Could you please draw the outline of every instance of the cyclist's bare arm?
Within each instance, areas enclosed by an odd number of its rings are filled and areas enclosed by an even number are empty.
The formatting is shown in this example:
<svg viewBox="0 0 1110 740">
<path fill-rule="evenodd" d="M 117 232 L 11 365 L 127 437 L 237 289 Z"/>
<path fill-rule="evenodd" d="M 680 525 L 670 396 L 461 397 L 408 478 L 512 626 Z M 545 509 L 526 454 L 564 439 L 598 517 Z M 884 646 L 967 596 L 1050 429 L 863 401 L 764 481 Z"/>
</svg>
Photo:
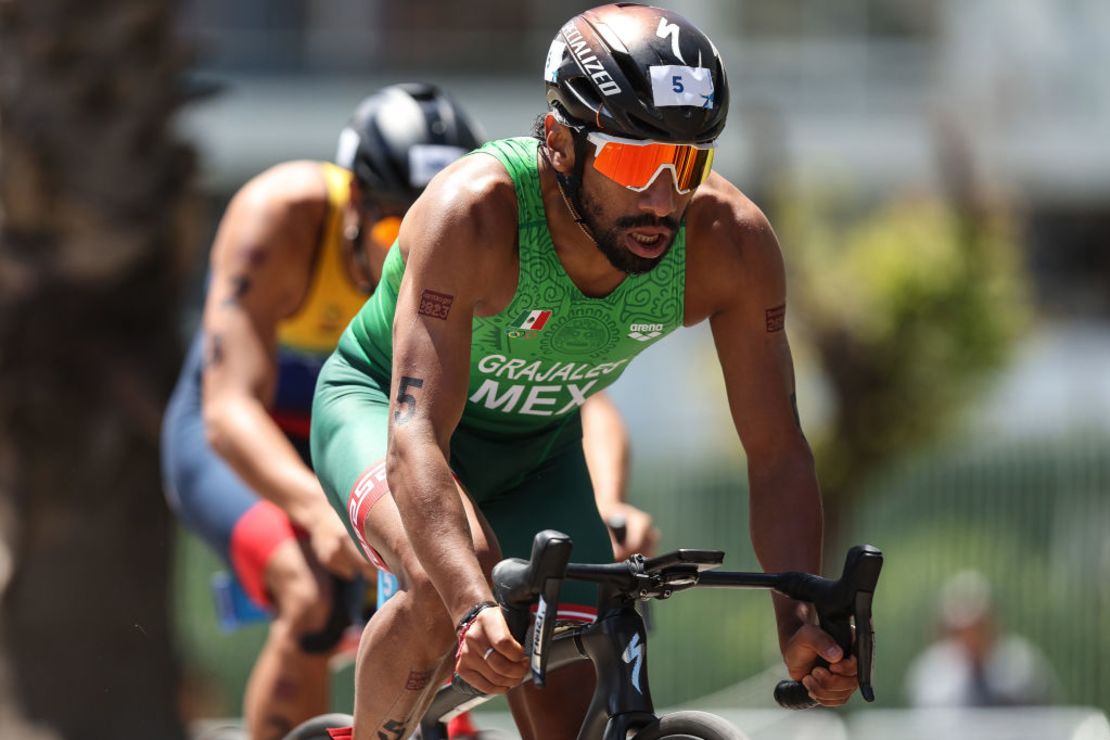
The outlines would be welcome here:
<svg viewBox="0 0 1110 740">
<path fill-rule="evenodd" d="M 282 508 L 293 521 L 308 529 L 316 555 L 332 572 L 345 576 L 368 570 L 325 498 L 316 478 L 266 411 L 276 387 L 276 325 L 296 310 L 306 291 L 326 203 L 323 181 L 315 163 L 294 161 L 272 168 L 246 184 L 231 202 L 219 228 L 210 258 L 211 278 L 203 316 L 205 339 L 203 410 L 207 433 L 214 448 L 253 490 Z"/>
<path fill-rule="evenodd" d="M 713 176 L 688 216 L 687 324 L 708 317 L 725 382 L 731 415 L 747 456 L 750 488 L 751 538 L 756 554 L 765 570 L 820 573 L 823 526 L 820 496 L 812 454 L 798 422 L 792 361 L 783 323 L 786 309 L 785 275 L 780 249 L 769 223 L 755 205 L 724 180 Z M 833 671 L 812 667 L 820 653 L 839 661 L 840 652 L 832 638 L 813 626 L 803 606 L 775 594 L 775 608 L 784 659 L 794 679 L 803 679 L 821 703 L 844 703 L 855 688 L 853 660 L 844 661 Z"/>
<path fill-rule="evenodd" d="M 627 502 L 630 449 L 628 432 L 620 413 L 610 397 L 603 391 L 590 397 L 581 409 L 584 450 L 599 512 L 607 524 L 619 520 L 624 528 L 624 540 L 614 543 L 614 559 L 622 560 L 637 552 L 648 555 L 653 555 L 660 535 L 650 515 Z"/>
<path fill-rule="evenodd" d="M 477 603 L 492 601 L 491 589 L 480 562 L 459 490 L 449 468 L 449 440 L 461 417 L 467 397 L 470 364 L 471 324 L 474 314 L 495 314 L 510 301 L 516 286 L 516 194 L 505 170 L 492 157 L 472 156 L 451 165 L 436 178 L 406 216 L 400 232 L 400 245 L 406 262 L 393 327 L 393 363 L 388 470 L 390 488 L 413 551 L 438 592 L 453 622 L 457 624 Z M 482 648 L 493 647 L 518 661 L 524 658 L 496 609 L 486 609 L 470 631 L 486 639 Z M 514 668 L 492 689 L 504 691 L 518 681 L 524 670 Z M 471 663 L 470 650 L 462 658 Z"/>
</svg>

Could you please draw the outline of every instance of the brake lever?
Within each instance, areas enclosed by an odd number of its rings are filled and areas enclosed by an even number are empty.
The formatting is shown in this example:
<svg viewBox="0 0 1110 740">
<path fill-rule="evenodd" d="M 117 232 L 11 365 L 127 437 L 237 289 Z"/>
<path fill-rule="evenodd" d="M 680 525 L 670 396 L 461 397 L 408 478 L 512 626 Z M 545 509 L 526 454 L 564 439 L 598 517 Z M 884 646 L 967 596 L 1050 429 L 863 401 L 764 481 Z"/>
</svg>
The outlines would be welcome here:
<svg viewBox="0 0 1110 740">
<path fill-rule="evenodd" d="M 525 647 L 529 660 L 534 684 L 541 688 L 545 686 L 545 681 L 548 650 L 557 618 L 560 588 L 562 583 L 562 578 L 547 578 L 537 603 L 535 619 L 529 642 Z"/>
<path fill-rule="evenodd" d="M 866 572 L 861 576 L 866 585 L 870 585 L 869 589 L 860 588 L 856 591 L 853 606 L 853 619 L 855 626 L 855 648 L 854 653 L 857 659 L 857 676 L 861 694 L 866 701 L 873 702 L 875 697 L 871 682 L 873 671 L 875 637 L 872 610 L 874 591 L 883 562 L 883 555 L 878 549 L 864 545 L 865 550 L 862 554 L 864 561 L 861 566 Z"/>
<path fill-rule="evenodd" d="M 852 547 L 847 556 L 841 580 L 833 582 L 814 576 L 799 575 L 794 584 L 805 595 L 801 598 L 812 602 L 817 611 L 819 626 L 834 638 L 846 655 L 852 654 L 857 660 L 857 681 L 863 698 L 869 702 L 874 701 L 874 692 L 871 683 L 874 653 L 874 632 L 872 614 L 872 602 L 883 560 L 882 552 L 869 544 Z M 775 687 L 774 695 L 779 704 L 787 708 L 808 708 L 817 704 L 800 682 L 784 680 Z M 827 661 L 818 658 L 817 665 L 827 667 Z M 852 621 L 856 628 L 853 641 Z"/>
</svg>

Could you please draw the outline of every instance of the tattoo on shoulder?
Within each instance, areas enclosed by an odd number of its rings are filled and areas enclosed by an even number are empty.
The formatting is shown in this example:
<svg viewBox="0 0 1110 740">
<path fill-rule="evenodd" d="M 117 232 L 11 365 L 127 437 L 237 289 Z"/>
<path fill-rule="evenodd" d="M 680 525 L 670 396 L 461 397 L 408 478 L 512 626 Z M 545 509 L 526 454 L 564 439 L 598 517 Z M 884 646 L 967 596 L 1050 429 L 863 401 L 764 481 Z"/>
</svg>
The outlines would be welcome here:
<svg viewBox="0 0 1110 740">
<path fill-rule="evenodd" d="M 213 367 L 221 365 L 224 359 L 224 352 L 222 335 L 218 334 L 213 334 L 208 337 L 204 354 L 204 367 Z"/>
<path fill-rule="evenodd" d="M 421 389 L 425 383 L 423 379 L 406 376 L 402 376 L 399 382 L 396 401 L 396 408 L 393 415 L 394 424 L 404 424 L 415 414 L 417 398 L 410 392 L 410 389 Z"/>
<path fill-rule="evenodd" d="M 765 310 L 766 331 L 770 334 L 784 330 L 786 308 L 786 304 L 782 304 Z"/>
<path fill-rule="evenodd" d="M 245 295 L 251 290 L 251 280 L 245 275 L 239 274 L 231 277 L 231 286 L 229 295 L 224 299 L 221 305 L 226 306 L 237 306 Z"/>
<path fill-rule="evenodd" d="M 405 722 L 401 720 L 391 719 L 385 722 L 377 732 L 377 738 L 380 740 L 400 740 L 405 737 L 407 728 Z"/>
<path fill-rule="evenodd" d="M 447 319 L 452 304 L 455 296 L 426 289 L 422 292 L 418 312 L 420 314 L 443 320 Z"/>
</svg>

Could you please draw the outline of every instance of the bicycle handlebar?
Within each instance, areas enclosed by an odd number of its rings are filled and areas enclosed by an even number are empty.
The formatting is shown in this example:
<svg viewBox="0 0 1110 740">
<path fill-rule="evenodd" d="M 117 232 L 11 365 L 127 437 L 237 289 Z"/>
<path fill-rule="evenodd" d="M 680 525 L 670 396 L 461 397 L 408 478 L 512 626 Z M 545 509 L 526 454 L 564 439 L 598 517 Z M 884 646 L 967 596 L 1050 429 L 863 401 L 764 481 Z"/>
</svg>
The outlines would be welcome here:
<svg viewBox="0 0 1110 740">
<path fill-rule="evenodd" d="M 546 648 L 555 625 L 559 590 L 568 566 L 572 543 L 570 537 L 554 530 L 544 530 L 535 536 L 530 560 L 506 559 L 495 565 L 492 575 L 494 597 L 501 607 L 512 636 L 524 646 L 530 661 L 533 680 L 538 687 L 544 686 L 547 652 Z M 538 599 L 536 619 L 529 644 L 525 637 L 529 626 L 531 605 Z"/>
<path fill-rule="evenodd" d="M 724 560 L 722 551 L 678 550 L 648 559 L 638 555 L 616 564 L 569 564 L 572 542 L 566 534 L 546 529 L 535 536 L 530 560 L 504 559 L 493 568 L 493 590 L 515 640 L 521 642 L 530 658 L 533 681 L 543 687 L 547 653 L 556 615 L 559 589 L 564 578 L 608 585 L 617 596 L 629 600 L 669 597 L 674 591 L 695 587 L 771 588 L 788 597 L 814 604 L 820 627 L 834 638 L 846 655 L 855 655 L 858 665 L 857 679 L 863 698 L 870 703 L 875 698 L 871 684 L 874 638 L 871 604 L 883 561 L 882 551 L 867 544 L 850 548 L 841 577 L 836 580 L 799 572 L 778 573 L 710 572 Z M 774 697 L 785 708 L 807 708 L 817 704 L 799 681 L 783 680 L 775 687 Z M 531 604 L 538 602 L 535 626 L 528 632 Z"/>
<path fill-rule="evenodd" d="M 817 611 L 820 627 L 834 638 L 846 655 L 854 655 L 857 660 L 857 679 L 861 694 L 866 701 L 874 702 L 874 692 L 871 683 L 874 649 L 874 632 L 872 616 L 872 602 L 883 560 L 882 552 L 870 545 L 858 545 L 849 550 L 841 578 L 835 581 L 807 574 L 785 573 L 780 575 L 780 583 L 774 588 L 788 597 L 813 603 Z M 783 680 L 775 687 L 774 694 L 776 700 L 782 707 L 802 709 L 818 704 L 799 681 Z M 855 638 L 853 641 L 853 623 L 855 628 Z"/>
</svg>

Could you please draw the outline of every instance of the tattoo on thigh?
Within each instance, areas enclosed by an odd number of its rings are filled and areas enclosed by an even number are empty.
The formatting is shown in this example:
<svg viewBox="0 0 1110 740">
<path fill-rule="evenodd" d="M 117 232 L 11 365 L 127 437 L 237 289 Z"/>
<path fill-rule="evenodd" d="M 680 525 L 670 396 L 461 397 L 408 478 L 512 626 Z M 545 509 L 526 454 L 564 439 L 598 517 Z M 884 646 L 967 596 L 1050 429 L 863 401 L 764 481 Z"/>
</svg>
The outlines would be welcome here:
<svg viewBox="0 0 1110 740">
<path fill-rule="evenodd" d="M 411 671 L 407 678 L 405 688 L 411 691 L 419 691 L 424 689 L 428 684 L 434 672 L 435 671 Z"/>
<path fill-rule="evenodd" d="M 424 383 L 423 379 L 406 376 L 402 376 L 399 383 L 396 402 L 397 406 L 393 416 L 395 424 L 402 424 L 410 420 L 416 410 L 416 397 L 407 391 L 411 388 L 416 389 L 422 388 Z"/>
<path fill-rule="evenodd" d="M 455 296 L 426 289 L 422 292 L 418 312 L 420 314 L 443 320 L 447 319 L 452 304 Z"/>
<path fill-rule="evenodd" d="M 379 740 L 400 740 L 407 736 L 406 725 L 402 720 L 387 720 L 377 732 L 377 736 Z"/>
<path fill-rule="evenodd" d="M 771 333 L 782 331 L 784 328 L 786 308 L 785 303 L 765 310 L 766 332 Z"/>
</svg>

